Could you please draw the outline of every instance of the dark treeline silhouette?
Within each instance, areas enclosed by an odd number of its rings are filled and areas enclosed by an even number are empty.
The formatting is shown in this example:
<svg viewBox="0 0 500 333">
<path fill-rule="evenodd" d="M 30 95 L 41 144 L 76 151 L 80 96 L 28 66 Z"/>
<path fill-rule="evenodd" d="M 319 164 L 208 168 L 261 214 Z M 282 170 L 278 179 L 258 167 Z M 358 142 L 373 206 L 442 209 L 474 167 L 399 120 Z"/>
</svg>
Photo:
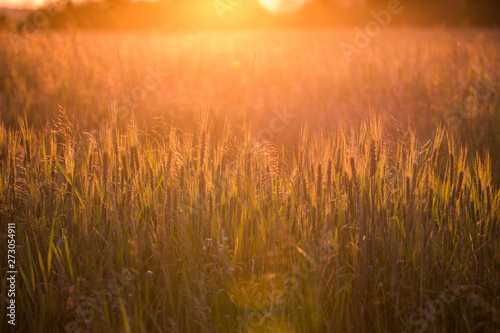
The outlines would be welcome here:
<svg viewBox="0 0 500 333">
<path fill-rule="evenodd" d="M 48 28 L 131 29 L 161 29 L 178 28 L 187 29 L 208 28 L 212 29 L 266 27 L 308 27 L 313 28 L 363 25 L 374 19 L 374 14 L 387 9 L 394 0 L 367 0 L 363 2 L 353 2 L 350 6 L 348 1 L 313 0 L 298 11 L 284 15 L 274 15 L 261 8 L 256 1 L 248 0 L 235 1 L 221 0 L 166 0 L 155 2 L 133 2 L 126 0 L 107 0 L 99 2 L 87 2 L 76 4 L 69 2 L 62 2 L 56 5 L 57 14 L 51 16 Z M 391 16 L 390 21 L 391 26 L 433 26 L 437 25 L 454 26 L 498 26 L 500 22 L 500 1 L 482 0 L 401 0 L 398 6 L 402 9 L 400 13 Z M 25 22 L 31 21 L 29 15 Z"/>
</svg>

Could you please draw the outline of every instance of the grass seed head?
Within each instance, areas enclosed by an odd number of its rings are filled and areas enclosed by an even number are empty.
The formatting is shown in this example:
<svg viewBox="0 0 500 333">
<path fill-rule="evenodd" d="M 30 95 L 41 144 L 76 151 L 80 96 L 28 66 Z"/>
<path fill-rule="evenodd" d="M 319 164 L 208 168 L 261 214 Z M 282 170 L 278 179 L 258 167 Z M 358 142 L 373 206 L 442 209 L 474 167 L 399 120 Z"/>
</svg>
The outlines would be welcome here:
<svg viewBox="0 0 500 333">
<path fill-rule="evenodd" d="M 322 195 L 322 172 L 321 163 L 319 163 L 317 167 L 317 186 L 316 184 L 317 191 L 316 196 L 317 194 L 317 200 L 321 200 L 320 199 Z"/>
<path fill-rule="evenodd" d="M 127 160 L 126 153 L 123 153 L 121 157 L 122 161 L 121 166 L 122 164 L 122 174 L 121 172 L 122 178 L 122 183 L 124 183 L 126 179 L 127 181 L 128 179 L 128 169 L 127 164 L 128 166 Z"/>
<path fill-rule="evenodd" d="M 410 202 L 411 194 L 410 181 L 410 177 L 408 176 L 406 176 L 406 192 L 407 190 L 406 195 L 407 193 L 406 200 L 408 204 Z"/>
<path fill-rule="evenodd" d="M 359 184 L 357 178 L 357 174 L 355 161 L 354 157 L 351 157 L 350 159 L 350 163 L 352 175 L 352 178 L 353 184 L 356 190 L 360 189 L 359 188 Z"/>
<path fill-rule="evenodd" d="M 453 185 L 454 181 L 454 174 L 455 170 L 454 163 L 454 155 L 452 154 L 451 153 L 449 158 L 450 168 L 449 166 L 450 174 L 450 184 Z"/>
<path fill-rule="evenodd" d="M 327 189 L 329 190 L 332 182 L 332 164 L 331 159 L 329 159 L 327 168 L 327 172 L 326 177 L 327 177 L 326 182 Z"/>
<path fill-rule="evenodd" d="M 461 194 L 462 188 L 464 177 L 464 171 L 462 170 L 459 175 L 459 177 L 455 194 L 455 199 L 457 199 L 459 198 Z"/>
<path fill-rule="evenodd" d="M 477 190 L 479 198 L 479 201 L 482 202 L 483 200 L 483 189 L 481 179 L 481 178 L 478 174 L 477 179 Z"/>
<path fill-rule="evenodd" d="M 109 160 L 108 162 L 108 152 L 104 151 L 103 153 L 102 162 L 102 180 L 104 188 L 105 189 L 106 189 L 108 180 Z"/>
<path fill-rule="evenodd" d="M 491 196 L 490 191 L 491 193 L 491 186 L 492 185 L 488 186 L 486 193 L 487 201 L 487 213 L 490 214 L 492 213 Z"/>
<path fill-rule="evenodd" d="M 370 148 L 370 177 L 372 178 L 375 176 L 377 167 L 377 160 L 375 148 L 375 142 L 372 138 Z"/>
<path fill-rule="evenodd" d="M 25 155 L 24 161 L 24 165 L 25 167 L 30 164 L 31 160 L 31 153 L 30 140 L 26 137 L 24 141 L 26 150 Z"/>
<path fill-rule="evenodd" d="M 117 135 L 116 127 L 114 126 L 113 125 L 112 134 L 112 143 L 115 156 L 118 157 L 119 155 Z"/>
</svg>

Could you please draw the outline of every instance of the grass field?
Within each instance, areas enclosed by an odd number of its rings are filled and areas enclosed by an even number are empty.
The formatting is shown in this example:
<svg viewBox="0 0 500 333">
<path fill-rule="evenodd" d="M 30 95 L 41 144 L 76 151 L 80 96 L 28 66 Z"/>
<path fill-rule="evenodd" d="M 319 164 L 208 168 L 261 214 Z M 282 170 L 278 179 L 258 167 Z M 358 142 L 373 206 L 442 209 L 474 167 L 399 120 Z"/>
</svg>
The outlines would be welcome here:
<svg viewBox="0 0 500 333">
<path fill-rule="evenodd" d="M 202 32 L 177 30 L 171 33 L 73 33 L 39 32 L 26 36 L 0 33 L 0 105 L 4 124 L 17 126 L 17 116 L 25 110 L 32 125 L 43 127 L 57 116 L 58 105 L 64 106 L 71 118 L 86 130 L 97 128 L 113 106 L 118 110 L 120 126 L 124 126 L 133 109 L 141 129 L 146 121 L 160 116 L 180 126 L 192 123 L 193 115 L 207 108 L 222 122 L 229 117 L 238 127 L 246 121 L 260 129 L 269 127 L 270 110 L 285 110 L 294 116 L 283 131 L 275 132 L 272 138 L 292 144 L 304 124 L 329 130 L 358 123 L 370 109 L 382 110 L 388 119 L 392 116 L 417 128 L 422 140 L 429 139 L 439 124 L 450 125 L 458 138 L 483 155 L 488 149 L 492 155 L 495 181 L 500 183 L 500 153 L 490 148 L 500 146 L 499 90 L 500 86 L 500 34 L 498 30 L 478 29 L 392 29 L 386 28 L 348 61 L 339 47 L 340 43 L 354 44 L 355 32 L 350 30 Z"/>
<path fill-rule="evenodd" d="M 170 34 L 40 33 L 18 45 L 6 33 L 0 34 L 0 218 L 3 250 L 15 238 L 16 276 L 16 332 L 420 332 L 465 331 L 494 332 L 500 330 L 500 192 L 498 188 L 500 129 L 500 54 L 498 30 L 386 30 L 348 62 L 339 50 L 338 43 L 353 41 L 351 31 L 295 31 L 215 33 L 178 32 Z M 2 275 L 0 294 L 6 301 L 9 287 L 6 253 L 1 257 Z M 8 331 L 8 308 L 0 307 L 2 331 Z"/>
</svg>

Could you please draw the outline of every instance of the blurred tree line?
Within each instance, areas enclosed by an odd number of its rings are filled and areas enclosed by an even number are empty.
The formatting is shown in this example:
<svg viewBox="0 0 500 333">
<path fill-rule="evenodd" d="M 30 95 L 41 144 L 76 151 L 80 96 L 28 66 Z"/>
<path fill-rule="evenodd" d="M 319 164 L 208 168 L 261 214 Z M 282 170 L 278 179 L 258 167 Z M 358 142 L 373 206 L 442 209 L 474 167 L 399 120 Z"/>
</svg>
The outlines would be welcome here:
<svg viewBox="0 0 500 333">
<path fill-rule="evenodd" d="M 265 27 L 309 27 L 314 28 L 363 25 L 373 19 L 373 11 L 386 10 L 391 0 L 312 0 L 299 11 L 285 15 L 274 15 L 261 8 L 255 0 L 167 0 L 151 1 L 113 0 L 90 0 L 74 3 L 70 0 L 62 0 L 58 2 L 50 2 L 50 6 L 56 8 L 57 14 L 49 16 L 49 22 L 42 28 L 115 29 L 165 29 L 216 28 L 214 29 Z M 400 4 L 404 9 L 400 14 L 391 16 L 390 26 L 490 26 L 497 27 L 500 23 L 500 1 L 488 0 L 400 0 Z M 25 24 L 36 20 L 33 13 L 17 25 L 20 31 Z M 6 24 L 0 17 L 0 28 Z M 221 5 L 225 8 L 222 17 L 220 11 Z M 215 7 L 219 3 L 219 10 Z"/>
<path fill-rule="evenodd" d="M 496 0 L 405 0 L 401 0 L 401 3 L 415 9 L 420 15 L 415 15 L 413 18 L 415 24 L 435 24 L 446 23 L 455 25 L 459 24 L 480 25 L 498 26 L 500 22 L 500 1 Z M 389 0 L 366 0 L 366 4 L 370 7 L 381 7 L 388 3 Z"/>
</svg>

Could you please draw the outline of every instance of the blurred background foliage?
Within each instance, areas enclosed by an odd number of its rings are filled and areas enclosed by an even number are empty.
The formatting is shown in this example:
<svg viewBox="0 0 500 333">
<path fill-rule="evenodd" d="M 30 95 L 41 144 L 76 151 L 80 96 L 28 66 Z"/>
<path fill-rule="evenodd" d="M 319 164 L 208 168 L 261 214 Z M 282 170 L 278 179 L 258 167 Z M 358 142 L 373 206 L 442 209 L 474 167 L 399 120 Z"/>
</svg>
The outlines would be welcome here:
<svg viewBox="0 0 500 333">
<path fill-rule="evenodd" d="M 256 1 L 246 0 L 228 2 L 224 0 L 190 0 L 136 1 L 118 0 L 74 2 L 62 0 L 47 2 L 44 7 L 56 8 L 57 14 L 49 18 L 48 28 L 66 29 L 70 28 L 89 29 L 168 29 L 176 28 L 191 29 L 218 29 L 284 27 L 318 28 L 363 25 L 373 19 L 370 12 L 386 9 L 390 1 L 384 0 L 367 0 L 363 1 L 345 0 L 311 0 L 298 11 L 284 15 L 274 15 L 264 10 Z M 465 26 L 497 26 L 500 22 L 500 2 L 488 0 L 430 0 L 410 1 L 405 0 L 401 1 L 404 11 L 391 19 L 391 26 L 406 26 L 410 25 L 429 26 L 442 25 Z M 214 7 L 215 2 L 233 8 L 227 12 L 222 20 Z M 25 20 L 18 21 L 18 28 L 32 20 L 35 11 L 24 11 Z M 12 18 L 4 9 L 0 24 L 6 18 Z"/>
</svg>

